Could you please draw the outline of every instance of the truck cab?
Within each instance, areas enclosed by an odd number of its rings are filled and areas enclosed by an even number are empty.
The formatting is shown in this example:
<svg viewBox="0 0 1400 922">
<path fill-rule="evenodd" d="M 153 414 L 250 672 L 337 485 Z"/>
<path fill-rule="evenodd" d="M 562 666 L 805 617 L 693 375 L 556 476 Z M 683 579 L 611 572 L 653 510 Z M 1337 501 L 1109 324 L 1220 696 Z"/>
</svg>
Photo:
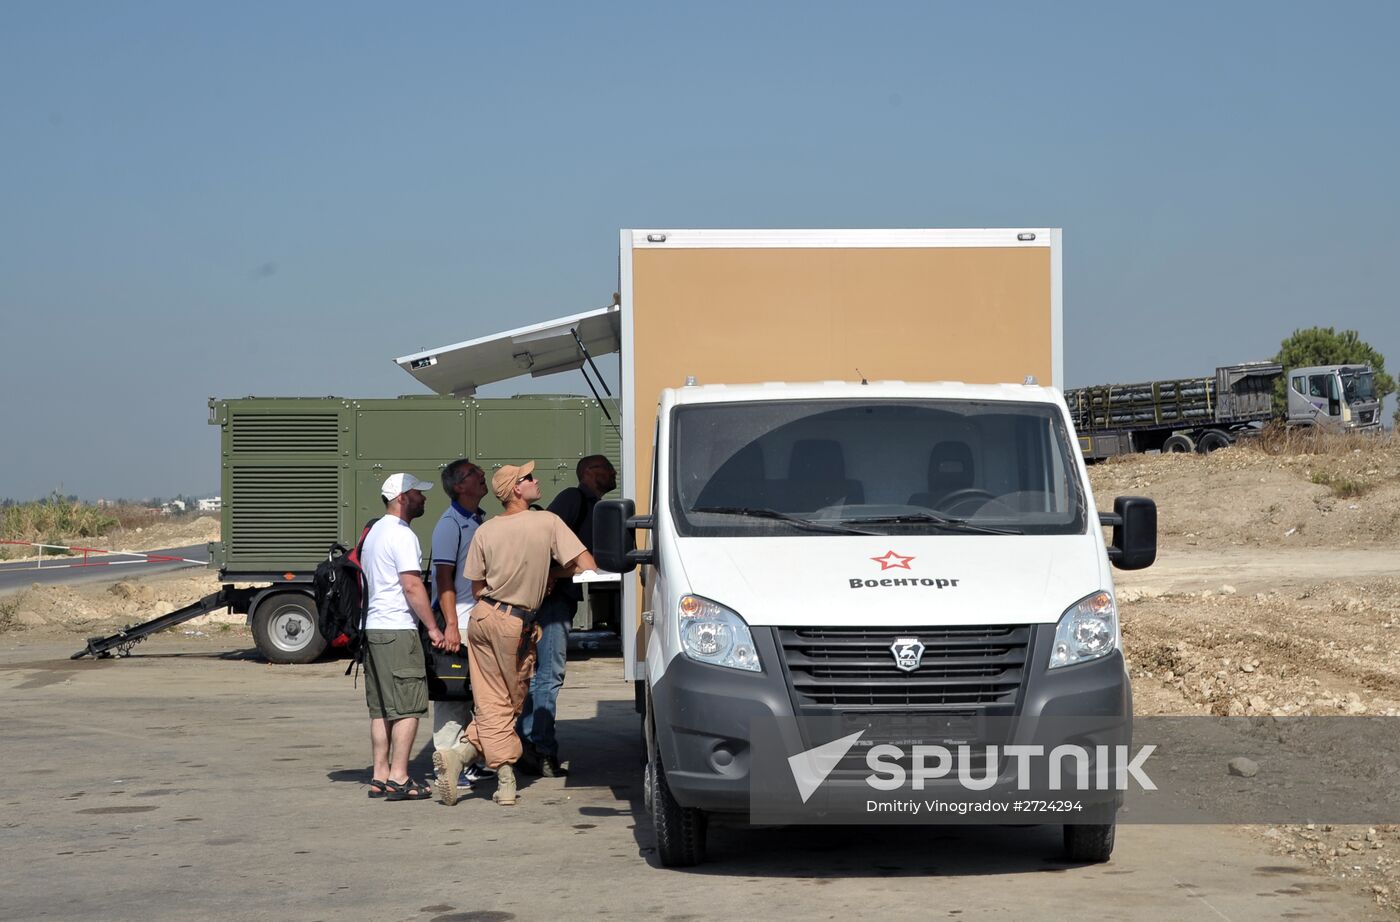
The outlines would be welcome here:
<svg viewBox="0 0 1400 922">
<path fill-rule="evenodd" d="M 1120 743 L 1130 734 L 1131 690 L 1122 649 L 1110 566 L 1147 567 L 1155 557 L 1155 506 L 1146 499 L 1120 500 L 1114 545 L 1106 544 L 1066 405 L 1056 389 L 1033 386 L 893 383 L 682 387 L 662 391 L 658 409 L 649 516 L 637 518 L 631 500 L 602 502 L 597 510 L 595 543 L 600 566 L 625 572 L 644 565 L 646 779 L 663 865 L 685 865 L 701 860 L 707 816 L 750 811 L 751 728 L 758 719 L 791 728 L 786 744 L 795 753 L 823 742 L 805 738 L 800 717 L 851 718 L 889 713 L 1018 718 L 1094 715 L 1094 742 Z M 1103 860 L 1112 846 L 1112 817 L 1094 827 L 1065 827 L 1070 852 Z M 636 551 L 636 528 L 650 529 L 649 547 Z"/>
<path fill-rule="evenodd" d="M 1296 368 L 1290 370 L 1287 389 L 1289 425 L 1316 426 L 1335 431 L 1371 430 L 1380 428 L 1380 404 L 1375 387 L 1373 370 L 1364 365 L 1327 365 Z"/>
</svg>

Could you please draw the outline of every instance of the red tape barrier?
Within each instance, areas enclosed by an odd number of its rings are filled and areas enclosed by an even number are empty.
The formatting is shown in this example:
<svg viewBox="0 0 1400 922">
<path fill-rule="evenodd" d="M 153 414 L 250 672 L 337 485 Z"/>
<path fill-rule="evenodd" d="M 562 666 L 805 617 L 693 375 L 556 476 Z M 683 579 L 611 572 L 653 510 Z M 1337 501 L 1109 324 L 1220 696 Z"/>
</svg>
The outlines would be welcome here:
<svg viewBox="0 0 1400 922">
<path fill-rule="evenodd" d="M 0 540 L 1 545 L 34 547 L 40 549 L 40 556 L 34 563 L 34 569 L 55 569 L 165 562 L 182 562 L 205 565 L 208 561 L 143 552 L 56 545 L 22 541 Z M 44 564 L 43 548 L 84 554 L 82 562 Z M 89 560 L 89 554 L 99 554 L 108 556 L 138 558 L 127 560 Z"/>
</svg>

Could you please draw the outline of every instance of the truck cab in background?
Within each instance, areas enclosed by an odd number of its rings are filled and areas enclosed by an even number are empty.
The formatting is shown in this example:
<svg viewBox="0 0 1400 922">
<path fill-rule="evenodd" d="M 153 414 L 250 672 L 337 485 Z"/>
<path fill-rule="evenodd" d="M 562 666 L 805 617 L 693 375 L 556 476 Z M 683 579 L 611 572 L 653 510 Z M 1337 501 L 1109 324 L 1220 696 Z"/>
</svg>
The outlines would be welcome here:
<svg viewBox="0 0 1400 922">
<path fill-rule="evenodd" d="M 1288 372 L 1287 400 L 1289 425 L 1316 426 L 1335 431 L 1379 429 L 1380 425 L 1380 404 L 1375 387 L 1373 370 L 1363 365 L 1329 365 L 1295 368 Z"/>
</svg>

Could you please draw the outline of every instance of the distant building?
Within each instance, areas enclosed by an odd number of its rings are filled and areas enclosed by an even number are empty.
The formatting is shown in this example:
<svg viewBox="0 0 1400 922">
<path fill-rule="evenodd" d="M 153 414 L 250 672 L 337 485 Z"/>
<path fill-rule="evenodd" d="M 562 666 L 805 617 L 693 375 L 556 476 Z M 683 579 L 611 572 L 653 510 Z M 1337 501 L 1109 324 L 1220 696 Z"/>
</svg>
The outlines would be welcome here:
<svg viewBox="0 0 1400 922">
<path fill-rule="evenodd" d="M 221 508 L 221 496 L 214 496 L 214 497 L 198 499 L 196 502 L 196 510 L 201 513 L 212 512 L 218 512 Z"/>
<path fill-rule="evenodd" d="M 185 501 L 180 499 L 174 499 L 165 503 L 160 507 L 162 514 L 168 515 L 187 512 L 187 505 Z"/>
</svg>

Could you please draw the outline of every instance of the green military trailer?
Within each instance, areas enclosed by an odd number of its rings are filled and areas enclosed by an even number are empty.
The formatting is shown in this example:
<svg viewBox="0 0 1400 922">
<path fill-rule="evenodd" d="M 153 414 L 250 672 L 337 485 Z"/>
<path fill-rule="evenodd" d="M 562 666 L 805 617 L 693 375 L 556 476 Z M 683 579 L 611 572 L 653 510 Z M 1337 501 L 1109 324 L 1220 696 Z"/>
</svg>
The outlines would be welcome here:
<svg viewBox="0 0 1400 922">
<path fill-rule="evenodd" d="M 412 524 L 428 564 L 431 531 L 449 501 L 441 489 L 440 471 L 456 458 L 469 457 L 490 474 L 502 465 L 533 459 L 546 505 L 559 491 L 576 484 L 575 465 L 585 455 L 604 454 L 620 467 L 617 405 L 577 396 L 545 395 L 487 398 L 426 395 L 383 399 L 321 397 L 210 399 L 208 423 L 221 427 L 221 541 L 210 544 L 210 564 L 225 584 L 219 603 L 248 616 L 259 651 L 273 663 L 306 663 L 322 655 L 328 642 L 320 633 L 310 584 L 314 572 L 334 543 L 352 547 L 364 525 L 385 513 L 379 487 L 388 475 L 402 470 L 434 483 L 424 515 Z M 501 510 L 490 494 L 482 502 L 488 516 Z"/>
</svg>

